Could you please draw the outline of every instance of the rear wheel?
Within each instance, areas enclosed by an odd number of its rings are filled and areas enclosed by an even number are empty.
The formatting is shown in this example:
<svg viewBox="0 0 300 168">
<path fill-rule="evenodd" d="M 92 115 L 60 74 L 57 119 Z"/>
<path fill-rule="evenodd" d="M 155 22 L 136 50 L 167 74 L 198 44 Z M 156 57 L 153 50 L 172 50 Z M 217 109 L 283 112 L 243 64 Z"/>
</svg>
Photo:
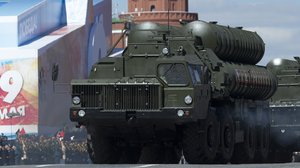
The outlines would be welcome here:
<svg viewBox="0 0 300 168">
<path fill-rule="evenodd" d="M 218 124 L 217 119 L 215 113 L 215 111 L 210 111 L 207 116 L 206 120 L 202 120 L 197 123 L 192 123 L 185 125 L 184 129 L 183 130 L 183 153 L 185 158 L 187 162 L 191 164 L 208 163 L 212 163 L 215 159 L 219 143 Z"/>
<path fill-rule="evenodd" d="M 100 164 L 113 164 L 118 163 L 118 162 L 120 158 L 120 149 L 117 144 L 117 139 L 115 138 L 110 137 L 109 135 L 104 129 L 95 127 L 88 127 L 87 130 L 88 131 L 87 142 L 88 152 L 93 163 Z"/>
<path fill-rule="evenodd" d="M 236 144 L 234 148 L 234 151 L 232 159 L 232 163 L 246 163 L 253 162 L 255 157 L 256 149 L 257 145 L 255 121 L 254 116 L 250 115 L 249 115 L 247 119 L 245 120 L 243 124 L 244 136 L 244 142 Z"/>
<path fill-rule="evenodd" d="M 267 114 L 263 114 L 262 122 L 260 126 L 259 125 L 258 134 L 258 143 L 257 160 L 259 162 L 266 162 L 268 161 L 268 157 L 270 148 L 270 126 L 269 117 Z"/>
<path fill-rule="evenodd" d="M 225 163 L 229 162 L 232 157 L 234 149 L 235 141 L 235 139 L 234 124 L 231 116 L 228 112 L 222 111 L 219 117 L 220 123 L 220 143 L 219 152 L 217 155 L 217 162 L 221 163 Z"/>
</svg>

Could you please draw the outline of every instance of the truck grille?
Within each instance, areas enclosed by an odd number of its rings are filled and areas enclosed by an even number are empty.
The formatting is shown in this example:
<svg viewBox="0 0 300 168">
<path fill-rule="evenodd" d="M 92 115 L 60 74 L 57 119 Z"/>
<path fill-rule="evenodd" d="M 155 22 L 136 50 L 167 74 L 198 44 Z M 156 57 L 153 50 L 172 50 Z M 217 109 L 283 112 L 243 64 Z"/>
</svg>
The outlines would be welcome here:
<svg viewBox="0 0 300 168">
<path fill-rule="evenodd" d="M 73 95 L 78 95 L 81 99 L 81 107 L 102 107 L 106 110 L 152 110 L 159 109 L 160 104 L 159 103 L 159 91 L 160 85 L 72 85 L 72 91 Z"/>
</svg>

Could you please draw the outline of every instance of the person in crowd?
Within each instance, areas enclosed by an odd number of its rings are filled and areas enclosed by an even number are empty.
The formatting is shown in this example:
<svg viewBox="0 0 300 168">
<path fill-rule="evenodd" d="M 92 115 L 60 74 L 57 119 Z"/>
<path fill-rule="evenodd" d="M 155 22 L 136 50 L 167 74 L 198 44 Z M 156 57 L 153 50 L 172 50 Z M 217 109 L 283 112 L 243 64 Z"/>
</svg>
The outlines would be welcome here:
<svg viewBox="0 0 300 168">
<path fill-rule="evenodd" d="M 4 151 L 3 153 L 3 147 L 4 146 L 0 145 L 0 164 L 1 166 L 4 165 L 4 160 L 3 155 Z"/>
<path fill-rule="evenodd" d="M 10 161 L 9 150 L 10 150 L 9 145 L 5 145 L 4 148 L 2 155 L 2 156 L 4 159 L 4 165 L 9 165 Z"/>
<path fill-rule="evenodd" d="M 72 164 L 86 164 L 90 162 L 88 155 L 86 142 L 85 137 L 75 138 L 77 135 L 68 133 L 67 137 L 64 132 L 60 131 L 59 136 L 55 135 L 51 137 L 40 135 L 35 135 L 21 134 L 17 133 L 17 138 L 15 141 L 9 140 L 2 133 L 2 137 L 0 134 L 0 165 L 10 165 L 31 164 L 29 165 L 38 164 L 57 164 L 61 163 Z"/>
</svg>

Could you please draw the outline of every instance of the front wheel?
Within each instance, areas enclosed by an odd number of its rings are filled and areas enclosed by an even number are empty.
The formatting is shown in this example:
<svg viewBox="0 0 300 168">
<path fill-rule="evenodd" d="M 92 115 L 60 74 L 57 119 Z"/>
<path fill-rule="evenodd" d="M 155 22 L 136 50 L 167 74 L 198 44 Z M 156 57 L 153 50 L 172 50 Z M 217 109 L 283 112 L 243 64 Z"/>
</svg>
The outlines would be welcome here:
<svg viewBox="0 0 300 168">
<path fill-rule="evenodd" d="M 118 163 L 121 164 L 134 164 L 138 163 L 141 153 L 141 149 L 139 145 L 135 146 L 131 146 L 130 144 L 126 144 L 122 149 L 122 154 Z"/>
<path fill-rule="evenodd" d="M 88 133 L 87 138 L 87 149 L 90 157 L 93 163 L 98 164 L 113 164 L 118 163 L 118 162 L 120 158 L 120 153 L 116 138 L 110 137 L 108 132 L 101 128 L 93 127 L 88 127 L 87 129 Z"/>
<path fill-rule="evenodd" d="M 255 117 L 251 115 L 250 114 L 246 120 L 245 120 L 243 124 L 244 134 L 244 142 L 240 143 L 235 145 L 234 151 L 232 159 L 232 163 L 250 163 L 254 161 L 256 150 L 257 145 L 255 121 Z"/>
<path fill-rule="evenodd" d="M 263 114 L 262 123 L 259 127 L 258 125 L 258 152 L 256 156 L 257 156 L 257 161 L 260 162 L 267 162 L 268 160 L 269 155 L 270 151 L 270 126 L 269 117 L 267 114 Z"/>
<path fill-rule="evenodd" d="M 234 149 L 235 142 L 235 138 L 234 125 L 233 120 L 230 113 L 225 111 L 220 114 L 220 147 L 219 152 L 217 155 L 217 161 L 221 163 L 225 163 L 229 162 L 232 157 Z"/>
<path fill-rule="evenodd" d="M 192 123 L 185 125 L 184 129 L 183 130 L 183 153 L 185 158 L 187 162 L 191 164 L 208 163 L 212 163 L 215 159 L 218 148 L 219 143 L 218 124 L 217 119 L 215 113 L 215 111 L 210 111 L 207 116 L 207 118 L 198 122 Z"/>
<path fill-rule="evenodd" d="M 142 164 L 162 164 L 164 161 L 164 145 L 161 143 L 156 143 L 152 144 L 148 144 L 143 147 L 140 158 L 139 163 Z"/>
</svg>

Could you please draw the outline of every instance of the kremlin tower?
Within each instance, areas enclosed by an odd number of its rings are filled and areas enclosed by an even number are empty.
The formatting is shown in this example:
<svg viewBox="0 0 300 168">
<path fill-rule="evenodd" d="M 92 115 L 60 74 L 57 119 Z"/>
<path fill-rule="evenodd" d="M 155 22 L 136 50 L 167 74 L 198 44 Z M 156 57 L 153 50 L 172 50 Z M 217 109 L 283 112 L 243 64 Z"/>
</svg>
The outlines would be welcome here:
<svg viewBox="0 0 300 168">
<path fill-rule="evenodd" d="M 124 22 L 128 21 L 132 21 L 137 23 L 142 22 L 148 21 L 163 24 L 168 24 L 168 23 L 172 26 L 180 26 L 180 22 L 188 22 L 198 20 L 198 13 L 188 13 L 188 0 L 128 0 L 128 12 L 119 15 L 119 19 L 113 21 L 112 29 L 112 44 L 114 44 L 117 39 L 121 36 L 123 27 L 124 27 Z M 126 40 L 124 37 L 117 46 L 117 48 L 124 48 L 126 45 Z"/>
</svg>

